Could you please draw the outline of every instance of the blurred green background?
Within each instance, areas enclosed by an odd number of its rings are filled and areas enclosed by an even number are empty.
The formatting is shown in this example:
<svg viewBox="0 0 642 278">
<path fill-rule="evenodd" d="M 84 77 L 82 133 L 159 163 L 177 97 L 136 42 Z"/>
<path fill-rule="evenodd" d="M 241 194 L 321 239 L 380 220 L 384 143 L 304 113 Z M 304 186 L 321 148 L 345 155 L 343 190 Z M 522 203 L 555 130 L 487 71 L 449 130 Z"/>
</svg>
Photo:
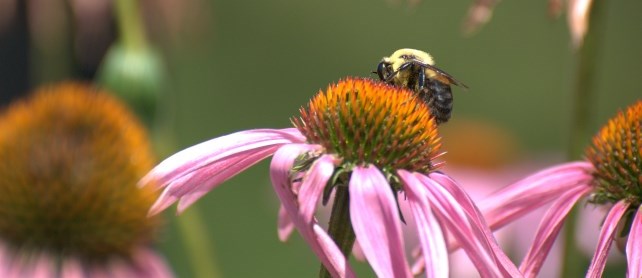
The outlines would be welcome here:
<svg viewBox="0 0 642 278">
<path fill-rule="evenodd" d="M 320 89 L 346 76 L 376 77 L 372 74 L 381 58 L 400 48 L 416 48 L 430 52 L 435 58 L 438 66 L 468 85 L 468 92 L 455 87 L 455 109 L 450 125 L 468 119 L 489 122 L 511 134 L 519 146 L 521 159 L 545 153 L 564 153 L 568 146 L 572 93 L 574 87 L 577 57 L 572 49 L 565 14 L 554 20 L 547 15 L 547 1 L 503 1 L 497 6 L 490 22 L 473 36 L 464 36 L 460 30 L 471 1 L 418 1 L 414 4 L 402 1 L 367 0 L 327 1 L 182 1 L 163 0 L 164 9 L 159 9 L 155 1 L 143 1 L 151 41 L 160 51 L 167 72 L 162 88 L 165 101 L 160 111 L 174 137 L 173 151 L 228 133 L 253 128 L 281 128 L 290 126 L 289 119 Z M 206 195 L 197 205 L 206 223 L 211 246 L 216 254 L 216 264 L 224 277 L 310 277 L 318 274 L 319 262 L 299 236 L 295 235 L 285 244 L 278 240 L 276 230 L 278 204 L 269 181 L 267 162 L 262 162 Z M 597 100 L 592 110 L 594 131 L 618 110 L 641 98 L 642 89 L 642 1 L 625 0 L 603 2 L 604 16 L 600 23 L 604 33 L 599 42 L 599 56 L 595 57 L 598 68 L 595 78 Z M 196 277 L 192 270 L 172 209 L 166 213 L 168 226 L 161 234 L 162 249 L 179 277 Z M 30 62 L 28 88 L 44 82 L 78 77 L 73 70 L 60 74 L 66 61 L 32 49 Z M 360 274 L 371 275 L 367 264 L 355 263 Z M 3 38 L 2 43 L 6 47 L 12 42 Z M 459 139 L 445 136 L 444 141 Z M 465 138 L 474 144 L 475 138 Z M 91 73 L 80 77 L 91 78 Z"/>
</svg>

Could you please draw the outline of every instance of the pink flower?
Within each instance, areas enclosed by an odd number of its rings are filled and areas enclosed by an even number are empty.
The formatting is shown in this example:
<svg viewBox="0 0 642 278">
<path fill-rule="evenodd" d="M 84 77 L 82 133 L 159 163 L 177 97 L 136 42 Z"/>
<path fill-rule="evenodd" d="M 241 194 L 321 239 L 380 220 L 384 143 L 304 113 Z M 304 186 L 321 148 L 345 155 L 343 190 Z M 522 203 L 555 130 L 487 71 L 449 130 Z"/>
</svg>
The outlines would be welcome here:
<svg viewBox="0 0 642 278">
<path fill-rule="evenodd" d="M 64 83 L 44 87 L 25 100 L 14 103 L 0 115 L 0 181 L 0 277 L 157 277 L 161 278 L 174 276 L 163 258 L 151 248 L 162 220 L 158 217 L 148 217 L 147 212 L 157 195 L 152 188 L 138 188 L 135 183 L 153 166 L 154 160 L 146 132 L 125 105 L 108 94 L 85 84 Z"/>
<path fill-rule="evenodd" d="M 295 227 L 322 262 L 329 275 L 336 277 L 354 277 L 353 273 L 344 255 L 351 251 L 356 236 L 365 257 L 379 277 L 412 277 L 404 246 L 404 238 L 401 231 L 404 220 L 400 214 L 398 201 L 407 202 L 417 227 L 428 277 L 448 277 L 448 251 L 444 234 L 445 228 L 467 253 L 483 277 L 521 276 L 516 267 L 499 248 L 479 210 L 457 183 L 446 175 L 435 171 L 440 164 L 433 161 L 441 154 L 435 121 L 430 117 L 428 107 L 410 91 L 365 79 L 346 79 L 318 94 L 293 122 L 297 129 L 268 129 L 244 131 L 213 139 L 182 151 L 165 160 L 150 172 L 139 184 L 155 183 L 165 189 L 149 213 L 156 214 L 178 201 L 178 212 L 182 211 L 216 186 L 266 157 L 273 155 L 270 171 L 273 186 L 282 204 L 279 214 L 279 237 L 284 241 Z M 331 196 L 335 197 L 329 231 L 322 229 L 314 215 L 319 201 L 326 204 Z M 396 198 L 401 192 L 406 198 Z"/>
<path fill-rule="evenodd" d="M 628 263 L 628 277 L 642 277 L 642 212 L 639 207 L 642 202 L 642 175 L 641 171 L 642 149 L 642 101 L 638 101 L 623 113 L 621 112 L 614 118 L 594 137 L 592 146 L 587 149 L 586 156 L 588 161 L 572 162 L 551 167 L 529 176 L 501 190 L 497 193 L 481 202 L 479 206 L 492 229 L 496 229 L 517 218 L 547 203 L 553 203 L 541 221 L 533 243 L 519 268 L 526 277 L 536 276 L 564 222 L 565 218 L 573 206 L 583 198 L 588 197 L 591 204 L 612 206 L 603 222 L 597 246 L 586 277 L 601 277 L 612 242 L 622 234 L 627 235 L 626 252 Z M 631 223 L 629 228 L 618 232 L 618 225 L 629 227 L 623 223 Z"/>
</svg>

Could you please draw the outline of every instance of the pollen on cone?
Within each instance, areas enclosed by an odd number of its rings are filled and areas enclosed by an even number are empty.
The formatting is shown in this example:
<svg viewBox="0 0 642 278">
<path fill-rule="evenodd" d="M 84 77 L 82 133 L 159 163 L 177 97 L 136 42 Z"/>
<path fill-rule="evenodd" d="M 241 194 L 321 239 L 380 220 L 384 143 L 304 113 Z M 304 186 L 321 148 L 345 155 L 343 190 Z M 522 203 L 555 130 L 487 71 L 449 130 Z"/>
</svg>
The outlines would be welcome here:
<svg viewBox="0 0 642 278">
<path fill-rule="evenodd" d="M 22 252 L 45 252 L 61 258 L 72 255 L 92 262 L 114 257 L 128 257 L 135 247 L 144 246 L 151 242 L 159 222 L 159 218 L 148 218 L 146 213 L 157 195 L 150 188 L 138 189 L 136 183 L 152 166 L 154 161 L 145 131 L 130 112 L 116 99 L 88 85 L 71 83 L 41 88 L 28 99 L 11 105 L 0 117 L 0 205 L 0 242 L 8 248 Z"/>
<path fill-rule="evenodd" d="M 427 105 L 411 91 L 369 79 L 348 78 L 330 86 L 324 91 L 320 91 L 309 103 L 307 107 L 299 109 L 301 116 L 292 120 L 294 124 L 306 137 L 310 143 L 322 145 L 328 152 L 338 154 L 345 160 L 359 164 L 371 163 L 382 169 L 404 169 L 412 171 L 428 172 L 434 168 L 433 159 L 439 154 L 440 142 L 435 121 L 431 116 Z"/>
<path fill-rule="evenodd" d="M 621 111 L 605 125 L 593 139 L 592 145 L 586 151 L 586 157 L 595 166 L 596 190 L 593 201 L 598 203 L 611 202 L 616 202 L 620 200 L 627 200 L 630 204 L 638 205 L 642 203 L 642 112 L 642 100 L 628 107 L 625 111 Z"/>
</svg>

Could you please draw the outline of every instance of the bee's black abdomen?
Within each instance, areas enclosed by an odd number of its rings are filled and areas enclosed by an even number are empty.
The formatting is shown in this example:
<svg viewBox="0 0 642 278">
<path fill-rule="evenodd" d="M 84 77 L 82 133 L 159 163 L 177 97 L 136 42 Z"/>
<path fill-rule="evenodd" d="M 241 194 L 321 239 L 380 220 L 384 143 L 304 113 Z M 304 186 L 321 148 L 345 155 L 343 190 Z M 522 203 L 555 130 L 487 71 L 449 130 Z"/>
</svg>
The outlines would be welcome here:
<svg viewBox="0 0 642 278">
<path fill-rule="evenodd" d="M 428 79 L 426 85 L 427 91 L 424 97 L 429 105 L 431 112 L 439 124 L 446 122 L 450 119 L 453 106 L 453 97 L 450 85 L 448 85 L 433 79 Z"/>
</svg>

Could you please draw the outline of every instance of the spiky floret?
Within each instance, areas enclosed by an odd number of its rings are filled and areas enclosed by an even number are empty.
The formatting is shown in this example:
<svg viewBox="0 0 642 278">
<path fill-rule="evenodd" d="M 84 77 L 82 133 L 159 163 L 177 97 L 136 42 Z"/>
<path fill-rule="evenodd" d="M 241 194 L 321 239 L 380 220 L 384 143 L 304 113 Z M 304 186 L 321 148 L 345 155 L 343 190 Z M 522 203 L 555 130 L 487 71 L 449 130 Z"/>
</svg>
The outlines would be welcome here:
<svg viewBox="0 0 642 278">
<path fill-rule="evenodd" d="M 624 200 L 635 206 L 639 206 L 642 202 L 642 101 L 638 101 L 623 112 L 621 111 L 605 125 L 593 139 L 593 144 L 586 150 L 586 156 L 596 169 L 594 174 L 596 189 L 591 200 L 597 203 L 615 202 Z"/>
<path fill-rule="evenodd" d="M 411 91 L 368 79 L 349 78 L 328 87 L 325 91 L 320 91 L 309 103 L 307 107 L 299 109 L 301 116 L 292 120 L 294 125 L 304 134 L 310 143 L 322 145 L 328 153 L 336 153 L 345 163 L 357 165 L 373 164 L 386 173 L 391 173 L 395 170 L 402 169 L 418 172 L 426 173 L 438 166 L 433 160 L 439 155 L 440 139 L 437 132 L 436 123 L 432 117 L 426 104 Z"/>
<path fill-rule="evenodd" d="M 150 169 L 154 161 L 145 131 L 128 110 L 117 100 L 87 85 L 70 83 L 43 88 L 27 100 L 13 104 L 0 118 L 0 210 L 0 241 L 16 250 L 51 253 L 55 256 L 76 256 L 89 261 L 98 261 L 116 256 L 126 257 L 136 247 L 144 246 L 151 241 L 159 219 L 147 217 L 147 211 L 157 195 L 151 187 L 140 189 L 136 186 L 137 181 Z"/>
</svg>

